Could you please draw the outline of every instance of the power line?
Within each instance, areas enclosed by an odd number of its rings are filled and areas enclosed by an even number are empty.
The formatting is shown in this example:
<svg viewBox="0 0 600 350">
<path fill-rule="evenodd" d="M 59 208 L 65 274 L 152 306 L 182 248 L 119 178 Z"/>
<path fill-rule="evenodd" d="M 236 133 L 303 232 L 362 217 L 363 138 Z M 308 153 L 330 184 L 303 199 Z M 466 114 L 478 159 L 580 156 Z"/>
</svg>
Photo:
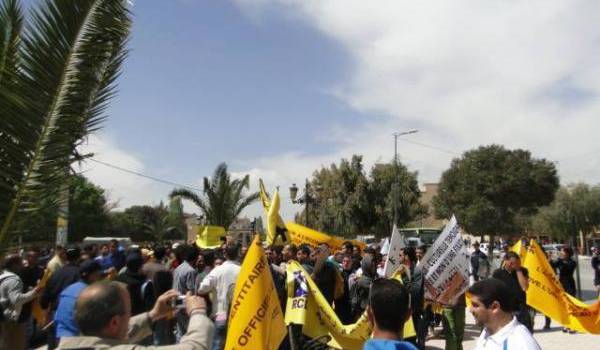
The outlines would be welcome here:
<svg viewBox="0 0 600 350">
<path fill-rule="evenodd" d="M 89 160 L 117 170 L 131 174 L 148 179 L 161 183 L 170 185 L 180 187 L 186 188 L 195 191 L 202 192 L 202 189 L 191 186 L 178 183 L 163 179 L 148 175 L 135 171 L 118 166 L 98 160 L 90 157 L 85 160 Z"/>
<path fill-rule="evenodd" d="M 417 145 L 427 148 L 435 150 L 452 155 L 460 156 L 461 154 L 457 152 L 450 150 L 422 143 L 415 141 L 410 140 L 403 138 L 397 138 L 402 141 L 403 141 Z"/>
</svg>

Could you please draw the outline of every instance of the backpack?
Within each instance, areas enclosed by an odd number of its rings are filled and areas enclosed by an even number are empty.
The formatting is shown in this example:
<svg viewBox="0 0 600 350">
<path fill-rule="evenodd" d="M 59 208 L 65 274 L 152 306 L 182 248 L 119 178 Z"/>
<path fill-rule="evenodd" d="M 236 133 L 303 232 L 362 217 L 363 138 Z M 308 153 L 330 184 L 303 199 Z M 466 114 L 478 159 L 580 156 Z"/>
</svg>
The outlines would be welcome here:
<svg viewBox="0 0 600 350">
<path fill-rule="evenodd" d="M 368 300 L 369 288 L 365 288 L 361 285 L 365 282 L 362 281 L 368 280 L 367 282 L 370 286 L 371 278 L 367 277 L 363 275 L 352 285 L 349 292 L 350 296 L 350 303 L 351 311 L 352 315 L 357 316 L 361 315 L 365 311 L 367 304 Z"/>
</svg>

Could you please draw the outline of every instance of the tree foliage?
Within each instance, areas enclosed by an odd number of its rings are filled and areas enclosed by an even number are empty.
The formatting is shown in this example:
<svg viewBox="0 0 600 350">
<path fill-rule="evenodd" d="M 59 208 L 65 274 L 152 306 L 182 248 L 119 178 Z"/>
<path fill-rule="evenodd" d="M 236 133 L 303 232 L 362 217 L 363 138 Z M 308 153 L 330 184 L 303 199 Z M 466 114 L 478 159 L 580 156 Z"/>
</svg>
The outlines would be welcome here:
<svg viewBox="0 0 600 350">
<path fill-rule="evenodd" d="M 533 214 L 538 207 L 550 204 L 559 186 L 559 181 L 554 164 L 543 159 L 532 158 L 530 152 L 525 150 L 508 150 L 498 145 L 490 145 L 465 152 L 462 157 L 453 160 L 450 168 L 443 173 L 439 188 L 438 194 L 434 199 L 434 209 L 438 217 L 449 217 L 453 213 L 469 233 L 476 235 L 509 235 L 519 233 L 520 229 L 515 219 L 519 214 Z"/>
<path fill-rule="evenodd" d="M 258 192 L 251 193 L 247 195 L 244 193 L 249 187 L 249 175 L 236 179 L 232 179 L 230 173 L 228 172 L 226 163 L 222 163 L 217 166 L 211 178 L 204 177 L 203 182 L 203 196 L 184 188 L 173 190 L 170 195 L 171 198 L 180 197 L 191 201 L 199 207 L 205 216 L 207 224 L 228 228 L 241 213 L 245 208 L 257 200 L 259 196 Z"/>
<path fill-rule="evenodd" d="M 549 205 L 540 209 L 538 213 L 532 218 L 532 228 L 535 233 L 545 235 L 549 235 L 557 239 L 570 239 L 573 229 L 574 222 L 576 231 L 581 231 L 585 234 L 594 233 L 600 224 L 600 186 L 592 186 L 583 183 L 579 183 L 560 188 L 553 202 Z"/>
<path fill-rule="evenodd" d="M 353 155 L 350 160 L 342 159 L 339 164 L 332 164 L 328 167 L 324 167 L 316 171 L 309 183 L 309 198 L 314 198 L 313 203 L 309 203 L 309 226 L 313 226 L 324 231 L 340 235 L 351 236 L 358 234 L 374 233 L 379 236 L 387 235 L 391 232 L 394 216 L 396 195 L 399 203 L 397 207 L 399 225 L 403 225 L 425 213 L 425 208 L 419 203 L 420 193 L 418 186 L 416 172 L 410 172 L 403 164 L 375 164 L 367 177 L 360 155 Z M 306 212 L 302 211 L 297 217 L 297 221 L 304 223 Z"/>
<path fill-rule="evenodd" d="M 18 225 L 45 205 L 52 207 L 60 201 L 59 190 L 66 188 L 71 163 L 79 158 L 75 150 L 86 135 L 98 128 L 105 116 L 104 112 L 110 99 L 114 94 L 115 82 L 126 54 L 125 45 L 130 30 L 130 17 L 124 1 L 89 0 L 47 0 L 33 11 L 28 21 L 22 19 L 19 1 L 3 0 L 0 9 L 0 86 L 0 180 L 0 246 L 9 235 L 17 233 Z"/>
<path fill-rule="evenodd" d="M 71 242 L 81 241 L 85 236 L 102 236 L 107 234 L 110 228 L 109 213 L 109 207 L 104 189 L 94 184 L 82 175 L 71 175 L 68 181 L 70 185 L 69 192 L 70 192 L 68 237 Z M 25 242 L 49 241 L 53 242 L 55 238 L 58 213 L 58 206 L 54 203 L 43 203 L 40 209 L 31 213 L 26 217 L 16 222 L 17 230 Z"/>
</svg>

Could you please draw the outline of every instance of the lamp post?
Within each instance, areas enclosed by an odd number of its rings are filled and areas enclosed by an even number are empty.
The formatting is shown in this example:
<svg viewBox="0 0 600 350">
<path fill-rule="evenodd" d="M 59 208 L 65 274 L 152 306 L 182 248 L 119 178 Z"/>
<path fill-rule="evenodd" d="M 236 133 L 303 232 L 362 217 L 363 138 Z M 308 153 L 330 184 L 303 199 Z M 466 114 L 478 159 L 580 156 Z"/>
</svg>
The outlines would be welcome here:
<svg viewBox="0 0 600 350">
<path fill-rule="evenodd" d="M 314 203 L 314 198 L 310 196 L 309 191 L 309 182 L 306 178 L 305 183 L 304 195 L 298 199 L 297 196 L 299 188 L 297 187 L 295 183 L 289 188 L 290 194 L 290 198 L 293 204 L 305 205 L 305 223 L 308 228 L 309 224 L 309 204 Z"/>
<path fill-rule="evenodd" d="M 398 172 L 398 156 L 397 141 L 398 137 L 410 134 L 418 133 L 418 129 L 412 129 L 402 132 L 393 132 L 394 140 L 394 171 L 395 173 L 394 182 L 392 186 L 392 190 L 394 194 L 394 217 L 393 219 L 394 225 L 398 225 L 398 205 L 399 195 Z"/>
</svg>

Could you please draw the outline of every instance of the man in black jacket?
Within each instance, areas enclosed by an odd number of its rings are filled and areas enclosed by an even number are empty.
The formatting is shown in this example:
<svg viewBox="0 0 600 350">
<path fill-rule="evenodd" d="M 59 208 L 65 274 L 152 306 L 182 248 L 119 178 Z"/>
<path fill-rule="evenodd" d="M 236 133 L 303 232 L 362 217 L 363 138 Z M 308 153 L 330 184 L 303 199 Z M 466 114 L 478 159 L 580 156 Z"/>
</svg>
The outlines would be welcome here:
<svg viewBox="0 0 600 350">
<path fill-rule="evenodd" d="M 58 305 L 58 300 L 60 293 L 70 285 L 76 282 L 80 279 L 79 265 L 79 261 L 81 253 L 80 249 L 75 246 L 67 248 L 66 254 L 67 262 L 64 266 L 52 274 L 46 286 L 44 293 L 41 298 L 40 303 L 43 309 L 50 307 L 50 315 L 53 316 Z M 57 346 L 54 326 L 48 330 L 48 349 L 53 349 Z"/>
</svg>

